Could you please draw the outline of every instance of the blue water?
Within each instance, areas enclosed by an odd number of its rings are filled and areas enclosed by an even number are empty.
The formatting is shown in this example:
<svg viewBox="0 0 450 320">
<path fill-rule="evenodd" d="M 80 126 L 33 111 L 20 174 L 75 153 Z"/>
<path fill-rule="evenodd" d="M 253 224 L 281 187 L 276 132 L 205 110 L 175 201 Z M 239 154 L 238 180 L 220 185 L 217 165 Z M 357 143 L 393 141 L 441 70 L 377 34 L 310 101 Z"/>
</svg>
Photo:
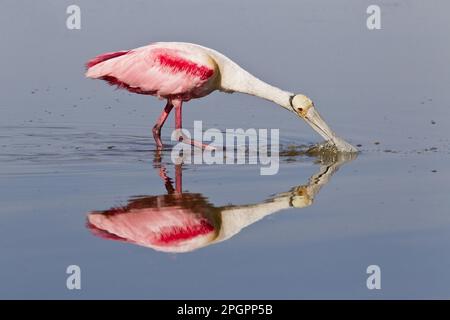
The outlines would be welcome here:
<svg viewBox="0 0 450 320">
<path fill-rule="evenodd" d="M 0 25 L 3 48 L 0 79 L 3 88 L 0 103 L 0 298 L 371 298 L 450 298 L 450 239 L 449 158 L 450 80 L 447 2 L 399 1 L 382 3 L 382 30 L 368 31 L 365 24 L 367 1 L 348 1 L 343 4 L 332 1 L 275 2 L 263 1 L 244 3 L 234 1 L 206 4 L 202 1 L 168 1 L 151 3 L 135 0 L 125 7 L 120 1 L 77 1 L 82 10 L 82 30 L 66 30 L 65 25 L 67 1 L 24 1 L 24 7 L 11 0 L 2 4 Z M 128 94 L 83 78 L 83 63 L 97 53 L 130 48 L 161 40 L 187 41 L 206 45 L 227 54 L 255 75 L 284 89 L 308 94 L 334 130 L 360 148 L 361 154 L 352 161 L 339 163 L 339 168 L 314 196 L 312 204 L 301 208 L 292 207 L 273 212 L 237 231 L 231 238 L 205 244 L 185 253 L 164 252 L 132 243 L 101 238 L 87 227 L 88 214 L 125 206 L 137 196 L 167 200 L 167 190 L 160 176 L 160 166 L 166 167 L 168 177 L 175 181 L 175 167 L 170 160 L 170 144 L 157 162 L 150 130 L 164 103 L 153 98 Z M 258 165 L 182 165 L 182 187 L 185 194 L 198 194 L 215 213 L 231 208 L 268 203 L 311 184 L 310 178 L 336 162 L 289 152 L 281 157 L 278 175 L 260 176 Z M 283 150 L 319 142 L 320 138 L 299 119 L 268 102 L 244 95 L 216 93 L 185 105 L 184 124 L 191 129 L 195 120 L 203 120 L 204 128 L 279 128 Z M 66 289 L 66 266 L 74 264 L 81 267 L 81 290 Z M 381 267 L 381 290 L 368 290 L 366 269 L 370 264 Z M 172 118 L 163 132 L 163 140 L 169 143 Z M 169 23 L 164 11 L 174 14 Z"/>
</svg>

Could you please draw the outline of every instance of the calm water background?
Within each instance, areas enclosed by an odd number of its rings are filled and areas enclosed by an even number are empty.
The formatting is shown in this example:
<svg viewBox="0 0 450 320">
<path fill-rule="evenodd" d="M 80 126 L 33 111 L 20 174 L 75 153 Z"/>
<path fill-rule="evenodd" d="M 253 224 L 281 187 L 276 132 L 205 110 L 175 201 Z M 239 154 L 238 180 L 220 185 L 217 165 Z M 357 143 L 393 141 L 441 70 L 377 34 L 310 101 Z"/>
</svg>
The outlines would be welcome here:
<svg viewBox="0 0 450 320">
<path fill-rule="evenodd" d="M 127 1 L 77 1 L 82 11 L 82 30 L 70 31 L 65 26 L 67 1 L 8 1 L 2 1 L 0 25 L 1 58 L 0 63 L 0 258 L 0 298 L 450 298 L 450 199 L 449 195 L 450 55 L 448 1 L 376 1 L 382 10 L 382 30 L 370 31 L 366 28 L 366 7 L 374 1 Z M 317 196 L 312 207 L 280 211 L 242 230 L 229 240 L 185 254 L 169 254 L 93 236 L 85 226 L 87 212 L 124 204 L 131 196 L 165 194 L 165 188 L 153 166 L 154 148 L 150 128 L 164 104 L 153 98 L 116 91 L 101 82 L 84 79 L 83 62 L 99 53 L 136 47 L 155 41 L 184 41 L 198 43 L 223 52 L 257 76 L 284 89 L 308 94 L 334 129 L 363 150 L 359 158 L 343 166 Z M 203 194 L 215 206 L 258 203 L 275 194 L 305 183 L 319 168 L 313 158 L 282 159 L 278 176 L 260 176 L 258 166 L 225 166 L 185 165 L 183 175 L 183 189 Z M 299 119 L 268 102 L 244 95 L 215 93 L 185 106 L 184 123 L 191 128 L 194 120 L 203 120 L 205 128 L 279 128 L 283 144 L 308 144 L 320 141 L 318 136 Z M 82 291 L 67 291 L 65 268 L 72 263 L 82 268 Z M 382 268 L 382 291 L 366 289 L 366 266 L 377 263 Z M 168 155 L 164 155 L 170 177 L 175 174 Z M 173 125 L 172 119 L 163 134 L 165 142 Z"/>
</svg>

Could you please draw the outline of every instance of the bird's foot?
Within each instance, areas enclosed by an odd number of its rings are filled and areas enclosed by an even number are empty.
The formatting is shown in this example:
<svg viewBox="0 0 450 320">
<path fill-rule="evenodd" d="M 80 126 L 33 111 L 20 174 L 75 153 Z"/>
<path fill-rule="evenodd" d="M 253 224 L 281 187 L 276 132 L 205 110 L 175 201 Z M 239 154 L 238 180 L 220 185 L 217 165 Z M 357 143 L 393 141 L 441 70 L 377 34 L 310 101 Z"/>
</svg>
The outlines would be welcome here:
<svg viewBox="0 0 450 320">
<path fill-rule="evenodd" d="M 184 140 L 184 138 L 182 141 L 187 144 L 189 144 L 195 147 L 201 148 L 203 150 L 214 151 L 218 149 L 214 147 L 206 144 L 204 144 L 198 141 L 192 139 L 188 139 Z"/>
<path fill-rule="evenodd" d="M 191 145 L 195 147 L 201 148 L 203 150 L 213 151 L 217 150 L 217 148 L 213 146 L 209 145 L 203 143 L 189 138 L 182 133 L 181 134 L 178 139 L 181 142 Z"/>
<path fill-rule="evenodd" d="M 161 150 L 163 149 L 163 145 L 161 139 L 161 132 L 159 127 L 155 125 L 152 130 L 153 136 L 156 144 L 157 150 Z"/>
</svg>

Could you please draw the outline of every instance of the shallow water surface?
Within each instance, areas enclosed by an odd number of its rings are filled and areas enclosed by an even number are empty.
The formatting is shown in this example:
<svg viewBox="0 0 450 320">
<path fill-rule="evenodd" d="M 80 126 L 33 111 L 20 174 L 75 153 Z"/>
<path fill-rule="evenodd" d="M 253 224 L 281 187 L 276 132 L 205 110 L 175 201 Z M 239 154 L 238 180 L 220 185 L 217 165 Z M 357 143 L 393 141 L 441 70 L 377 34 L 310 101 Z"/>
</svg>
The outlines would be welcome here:
<svg viewBox="0 0 450 320">
<path fill-rule="evenodd" d="M 259 1 L 251 5 L 230 1 L 208 6 L 198 0 L 146 3 L 139 1 L 124 10 L 120 1 L 99 2 L 78 1 L 83 11 L 83 29 L 75 31 L 65 29 L 65 9 L 69 3 L 44 1 L 21 8 L 12 0 L 2 6 L 0 28 L 10 33 L 4 42 L 7 59 L 0 59 L 2 91 L 0 103 L 0 298 L 257 298 L 450 298 L 450 182 L 449 158 L 450 94 L 447 87 L 450 80 L 447 2 L 399 1 L 382 3 L 383 30 L 369 31 L 365 25 L 367 1 L 347 1 L 345 5 L 330 1 L 277 2 Z M 280 166 L 277 175 L 262 176 L 258 165 L 173 164 L 170 157 L 172 120 L 162 132 L 167 149 L 156 153 L 150 130 L 164 103 L 153 98 L 129 94 L 83 78 L 83 63 L 97 53 L 136 47 L 157 40 L 191 41 L 209 46 L 227 54 L 257 76 L 284 89 L 309 94 L 330 126 L 362 151 L 357 157 L 318 157 L 305 154 L 306 148 L 320 141 L 316 134 L 296 117 L 266 101 L 243 95 L 217 93 L 185 105 L 183 123 L 191 130 L 194 120 L 203 120 L 203 128 L 280 128 Z M 75 263 L 82 269 L 82 290 L 66 289 L 66 267 Z M 367 290 L 368 265 L 379 265 L 382 273 L 382 290 Z M 175 6 L 182 12 L 171 24 L 160 13 Z"/>
</svg>

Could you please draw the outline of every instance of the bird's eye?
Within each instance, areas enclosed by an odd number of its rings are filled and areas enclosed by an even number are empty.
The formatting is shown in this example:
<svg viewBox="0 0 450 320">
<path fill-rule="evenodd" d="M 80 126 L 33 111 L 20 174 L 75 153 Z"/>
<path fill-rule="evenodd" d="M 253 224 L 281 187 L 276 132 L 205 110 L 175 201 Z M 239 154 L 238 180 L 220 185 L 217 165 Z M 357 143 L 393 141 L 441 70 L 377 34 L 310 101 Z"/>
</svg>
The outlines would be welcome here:
<svg viewBox="0 0 450 320">
<path fill-rule="evenodd" d="M 298 108 L 298 110 L 297 108 L 298 112 L 303 112 L 303 108 Z"/>
</svg>

